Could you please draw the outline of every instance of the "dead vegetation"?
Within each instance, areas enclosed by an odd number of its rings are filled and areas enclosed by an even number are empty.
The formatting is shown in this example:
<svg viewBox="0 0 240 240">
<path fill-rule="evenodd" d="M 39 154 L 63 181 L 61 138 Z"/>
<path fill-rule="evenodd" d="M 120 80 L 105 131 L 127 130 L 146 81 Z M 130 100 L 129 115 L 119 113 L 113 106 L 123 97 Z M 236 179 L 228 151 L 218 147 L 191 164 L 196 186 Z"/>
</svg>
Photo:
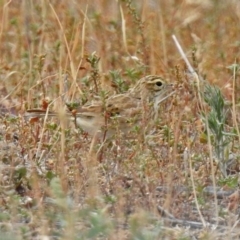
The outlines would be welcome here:
<svg viewBox="0 0 240 240">
<path fill-rule="evenodd" d="M 99 0 L 85 1 L 41 1 L 35 0 L 13 1 L 1 1 L 0 46 L 1 109 L 0 128 L 0 239 L 200 239 L 239 239 L 239 193 L 238 189 L 239 169 L 239 79 L 240 27 L 239 2 L 234 0 L 170 1 Z M 161 104 L 158 118 L 151 133 L 143 142 L 139 136 L 142 130 L 137 126 L 128 139 L 118 131 L 111 139 L 95 139 L 66 119 L 66 102 L 71 107 L 91 101 L 97 96 L 104 101 L 106 96 L 127 91 L 141 77 L 150 74 L 160 75 L 177 86 L 176 94 Z M 58 117 L 50 117 L 25 119 L 25 113 L 30 107 L 57 111 Z M 172 38 L 175 33 L 186 55 L 200 78 L 200 83 L 190 74 Z"/>
</svg>

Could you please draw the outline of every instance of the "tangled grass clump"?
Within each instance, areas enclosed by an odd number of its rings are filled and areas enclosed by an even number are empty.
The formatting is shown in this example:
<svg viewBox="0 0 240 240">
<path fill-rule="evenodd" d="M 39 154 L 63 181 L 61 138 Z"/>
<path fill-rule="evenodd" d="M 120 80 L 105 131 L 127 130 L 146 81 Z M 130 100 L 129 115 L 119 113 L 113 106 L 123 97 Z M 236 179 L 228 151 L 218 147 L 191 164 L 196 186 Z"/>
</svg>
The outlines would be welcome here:
<svg viewBox="0 0 240 240">
<path fill-rule="evenodd" d="M 224 239 L 228 236 L 233 239 L 239 238 L 239 193 L 238 189 L 239 175 L 239 80 L 239 5 L 238 1 L 174 1 L 113 1 L 109 0 L 75 1 L 26 1 L 2 1 L 0 11 L 0 76 L 1 80 L 0 93 L 1 97 L 0 136 L 0 239 L 188 239 Z M 159 75 L 176 85 L 176 94 L 161 104 L 158 117 L 146 142 L 137 137 L 141 129 L 137 127 L 133 133 L 136 138 L 126 138 L 120 134 L 109 141 L 97 141 L 65 118 L 66 104 L 73 111 L 76 106 L 99 99 L 103 101 L 110 95 L 124 93 L 142 77 L 151 74 Z M 189 74 L 172 38 L 172 33 L 177 36 L 187 57 L 202 80 L 197 81 Z M 26 119 L 26 111 L 30 108 L 57 110 L 59 116 Z"/>
</svg>

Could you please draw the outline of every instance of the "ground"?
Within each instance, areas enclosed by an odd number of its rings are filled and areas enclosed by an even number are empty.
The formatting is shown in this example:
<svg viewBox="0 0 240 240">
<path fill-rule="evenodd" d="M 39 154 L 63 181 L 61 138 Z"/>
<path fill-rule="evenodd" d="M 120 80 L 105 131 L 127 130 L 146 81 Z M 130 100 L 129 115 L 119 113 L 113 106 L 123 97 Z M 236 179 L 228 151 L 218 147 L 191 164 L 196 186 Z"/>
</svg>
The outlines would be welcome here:
<svg viewBox="0 0 240 240">
<path fill-rule="evenodd" d="M 239 175 L 239 101 L 240 5 L 237 0 L 201 1 L 179 0 L 171 1 L 113 0 L 71 1 L 13 1 L 0 1 L 0 80 L 1 109 L 0 126 L 0 210 L 0 239 L 191 239 L 239 239 L 239 193 L 238 189 Z M 151 124 L 152 128 L 144 137 L 139 126 L 127 136 L 118 132 L 109 139 L 96 139 L 67 119 L 66 112 L 96 99 L 96 96 L 103 101 L 109 96 L 125 92 L 141 78 L 149 74 L 160 75 L 168 82 L 174 84 L 176 93 L 161 103 L 157 119 Z M 28 118 L 27 109 L 37 109 L 58 112 L 56 117 Z M 196 74 L 191 74 L 183 56 L 187 57 Z M 183 51 L 182 55 L 173 40 L 175 35 Z"/>
</svg>

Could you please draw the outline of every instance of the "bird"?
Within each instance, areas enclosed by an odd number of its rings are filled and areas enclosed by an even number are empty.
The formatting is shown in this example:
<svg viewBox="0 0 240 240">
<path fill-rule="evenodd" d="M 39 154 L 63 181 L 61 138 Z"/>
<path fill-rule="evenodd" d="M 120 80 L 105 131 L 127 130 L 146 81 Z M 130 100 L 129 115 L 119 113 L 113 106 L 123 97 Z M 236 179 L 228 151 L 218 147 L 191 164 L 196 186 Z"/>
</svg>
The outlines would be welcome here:
<svg viewBox="0 0 240 240">
<path fill-rule="evenodd" d="M 157 119 L 159 107 L 160 103 L 175 93 L 174 85 L 165 81 L 161 76 L 155 75 L 149 75 L 138 80 L 136 84 L 126 92 L 124 93 L 112 95 L 103 101 L 99 100 L 83 105 L 71 112 L 65 113 L 75 121 L 77 126 L 78 126 L 91 135 L 105 136 L 109 137 L 114 135 L 116 132 L 125 134 L 129 134 L 137 126 L 145 132 L 153 121 Z M 42 117 L 46 116 L 46 110 L 36 109 L 28 109 L 25 117 Z M 56 116 L 57 113 L 48 111 L 48 116 Z"/>
</svg>

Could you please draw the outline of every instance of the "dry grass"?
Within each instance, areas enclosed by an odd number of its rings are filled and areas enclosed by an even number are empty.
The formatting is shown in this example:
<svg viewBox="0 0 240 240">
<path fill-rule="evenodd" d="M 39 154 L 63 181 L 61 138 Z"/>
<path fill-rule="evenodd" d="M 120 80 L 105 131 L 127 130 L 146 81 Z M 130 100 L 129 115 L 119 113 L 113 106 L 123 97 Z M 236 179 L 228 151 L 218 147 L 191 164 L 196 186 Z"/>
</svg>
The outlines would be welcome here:
<svg viewBox="0 0 240 240">
<path fill-rule="evenodd" d="M 0 239 L 203 239 L 239 239 L 238 209 L 239 197 L 237 190 L 239 167 L 239 92 L 240 16 L 240 5 L 237 0 L 167 1 L 94 0 L 88 1 L 43 1 L 35 0 L 13 1 L 0 1 L 0 69 L 1 87 L 0 169 Z M 148 74 L 158 74 L 179 86 L 176 95 L 162 104 L 154 132 L 144 143 L 139 137 L 141 130 L 136 127 L 135 137 L 127 139 L 120 134 L 109 141 L 100 142 L 83 132 L 65 119 L 65 102 L 85 102 L 97 94 L 104 99 L 105 95 L 124 92 L 141 77 Z M 192 78 L 184 74 L 186 67 L 172 39 L 172 33 L 177 36 L 188 58 L 201 77 L 211 84 L 220 87 L 220 92 L 209 90 L 208 95 L 204 96 L 206 82 L 202 81 L 198 89 Z M 25 109 L 36 108 L 52 109 L 60 113 L 58 118 L 33 119 L 29 120 L 24 119 Z M 222 99 L 229 109 L 218 106 Z M 207 224 L 216 224 L 216 229 Z M 215 98 L 220 100 L 214 105 Z"/>
</svg>

